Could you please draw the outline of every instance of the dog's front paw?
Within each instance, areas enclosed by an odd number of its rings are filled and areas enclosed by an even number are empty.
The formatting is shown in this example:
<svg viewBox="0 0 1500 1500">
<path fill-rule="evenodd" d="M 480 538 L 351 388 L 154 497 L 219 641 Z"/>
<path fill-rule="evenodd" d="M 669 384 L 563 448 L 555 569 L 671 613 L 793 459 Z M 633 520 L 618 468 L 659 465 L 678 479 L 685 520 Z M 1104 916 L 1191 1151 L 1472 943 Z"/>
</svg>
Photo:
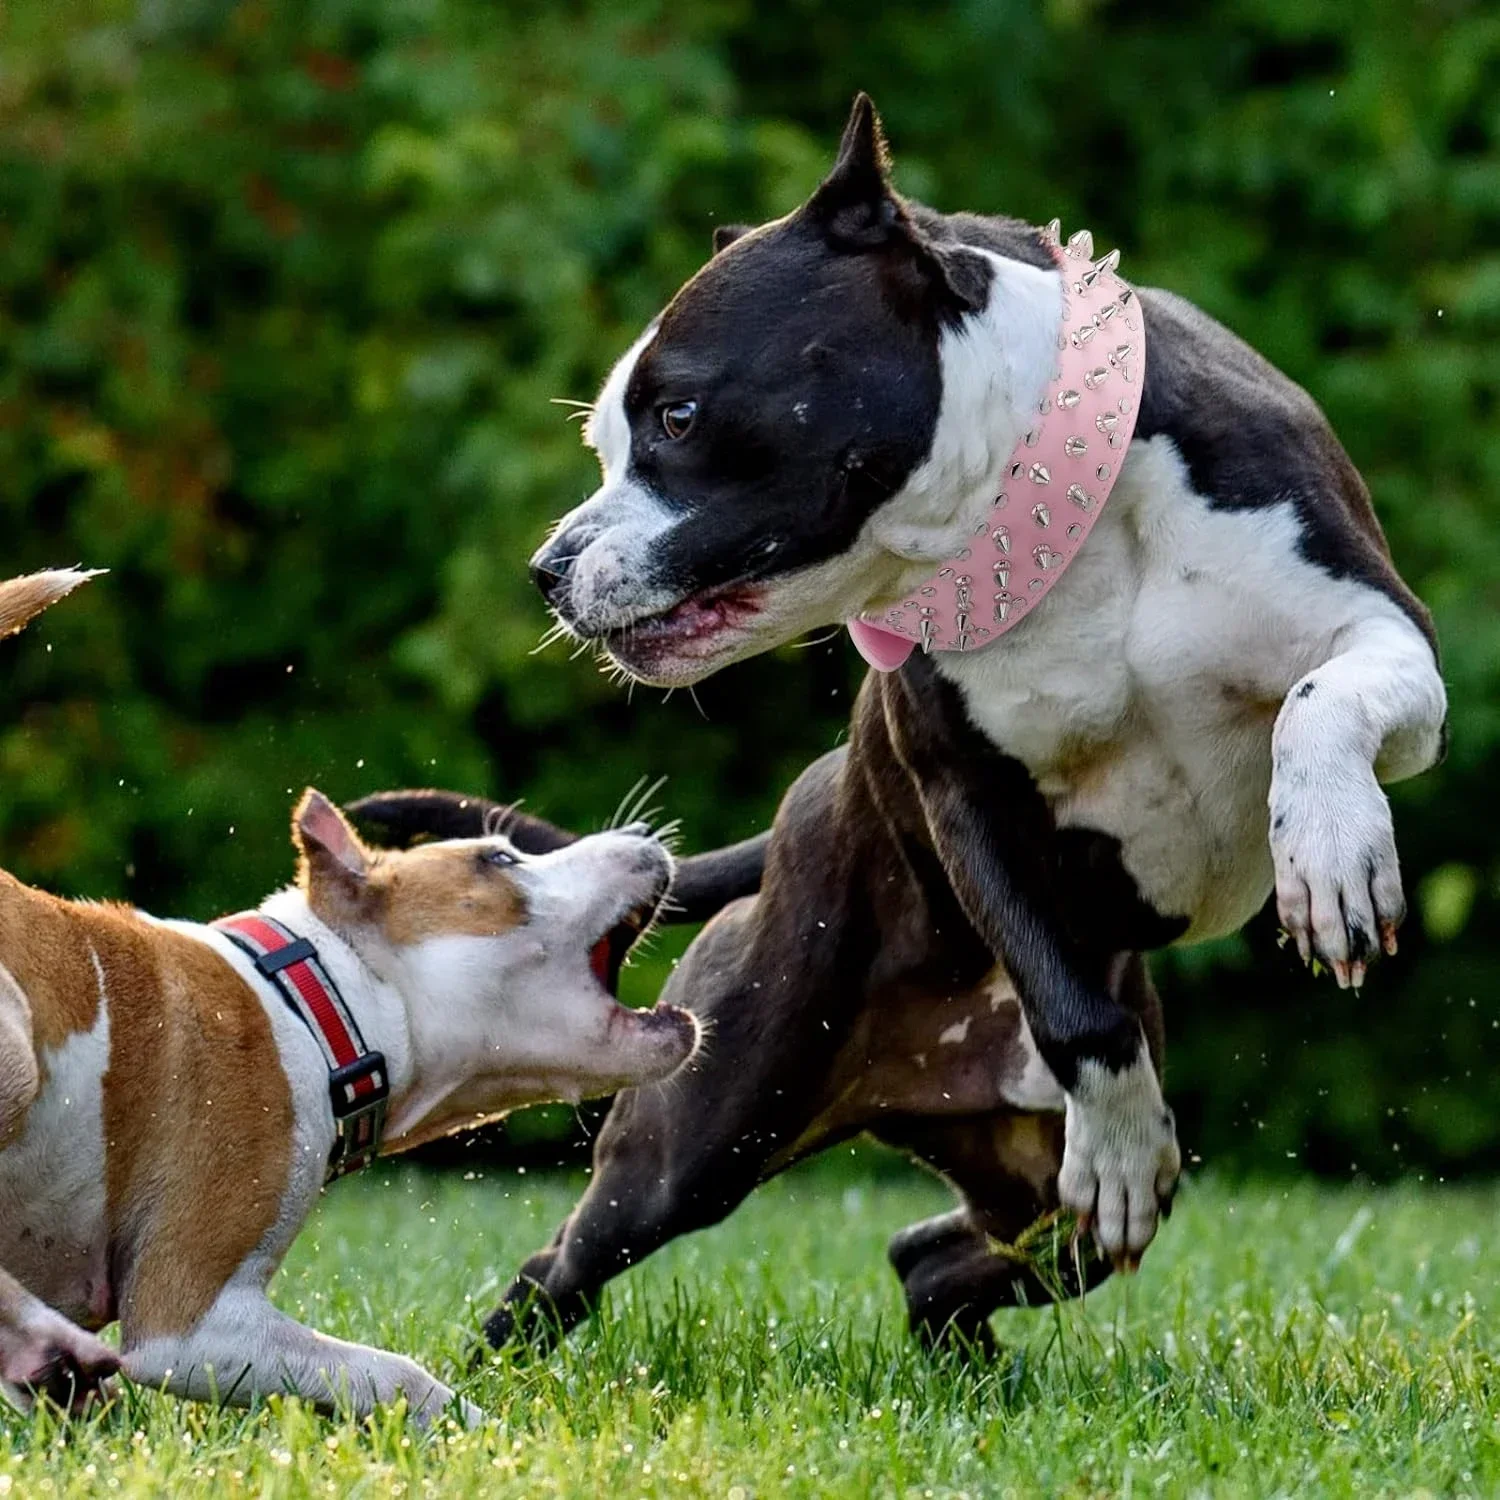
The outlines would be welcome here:
<svg viewBox="0 0 1500 1500">
<path fill-rule="evenodd" d="M 119 1356 L 97 1339 L 48 1309 L 27 1317 L 21 1325 L 0 1329 L 0 1387 L 15 1407 L 28 1413 L 38 1399 L 44 1399 L 63 1410 L 75 1414 L 109 1392 L 109 1380 L 119 1369 Z"/>
<path fill-rule="evenodd" d="M 1091 1228 L 1101 1250 L 1119 1270 L 1134 1269 L 1155 1234 L 1159 1217 L 1168 1212 L 1182 1166 L 1172 1113 L 1163 1100 L 1156 1075 L 1143 1049 L 1136 1062 L 1117 1072 L 1093 1060 L 1081 1063 L 1074 1088 L 1067 1098 L 1064 1154 L 1058 1181 L 1060 1204 L 1078 1217 L 1081 1232 Z"/>
<path fill-rule="evenodd" d="M 1370 766 L 1354 764 L 1334 770 L 1278 769 L 1270 789 L 1271 843 L 1280 921 L 1306 964 L 1317 958 L 1332 970 L 1341 988 L 1361 985 L 1368 962 L 1382 949 L 1390 955 L 1396 952 L 1396 931 L 1406 911 L 1389 804 Z"/>
</svg>

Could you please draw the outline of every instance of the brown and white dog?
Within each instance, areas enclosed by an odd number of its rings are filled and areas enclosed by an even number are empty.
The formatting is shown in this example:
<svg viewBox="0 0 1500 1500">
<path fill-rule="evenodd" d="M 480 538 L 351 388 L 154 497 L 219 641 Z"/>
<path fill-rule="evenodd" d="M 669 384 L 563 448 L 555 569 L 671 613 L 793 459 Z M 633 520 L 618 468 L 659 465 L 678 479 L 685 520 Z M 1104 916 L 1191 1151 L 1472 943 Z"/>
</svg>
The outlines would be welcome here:
<svg viewBox="0 0 1500 1500">
<path fill-rule="evenodd" d="M 25 1410 L 39 1394 L 62 1406 L 81 1405 L 118 1368 L 117 1356 L 102 1343 L 46 1306 L 4 1271 L 0 1269 L 0 1391 Z M 4 969 L 0 967 L 0 1149 L 9 1143 L 19 1128 L 26 1097 L 36 1089 L 36 1063 L 30 1040 L 30 1014 L 24 998 Z M 66 569 L 0 583 L 0 640 L 18 632 L 35 616 L 83 582 L 90 575 Z"/>
<path fill-rule="evenodd" d="M 324 1045 L 284 997 L 278 981 L 224 927 L 160 921 L 128 907 L 64 902 L 0 874 L 0 1261 L 18 1280 L 0 1280 L 0 1354 L 15 1397 L 64 1368 L 86 1385 L 111 1369 L 109 1352 L 62 1319 L 93 1329 L 120 1320 L 123 1370 L 132 1380 L 183 1396 L 241 1403 L 279 1391 L 360 1413 L 401 1396 L 424 1424 L 455 1400 L 453 1391 L 406 1358 L 320 1335 L 271 1306 L 265 1288 L 321 1191 L 339 1138 Z M 289 970 L 312 963 L 389 1086 L 384 1152 L 397 1152 L 533 1101 L 582 1098 L 667 1078 L 695 1051 L 698 1023 L 682 1009 L 625 1010 L 610 993 L 626 952 L 655 915 L 671 886 L 672 858 L 643 825 L 590 837 L 540 857 L 524 857 L 502 836 L 438 842 L 400 853 L 370 851 L 322 794 L 308 790 L 293 816 L 299 879 L 264 902 L 249 924 L 279 923 Z M 51 586 L 9 585 L 13 628 L 81 579 L 66 575 Z"/>
</svg>

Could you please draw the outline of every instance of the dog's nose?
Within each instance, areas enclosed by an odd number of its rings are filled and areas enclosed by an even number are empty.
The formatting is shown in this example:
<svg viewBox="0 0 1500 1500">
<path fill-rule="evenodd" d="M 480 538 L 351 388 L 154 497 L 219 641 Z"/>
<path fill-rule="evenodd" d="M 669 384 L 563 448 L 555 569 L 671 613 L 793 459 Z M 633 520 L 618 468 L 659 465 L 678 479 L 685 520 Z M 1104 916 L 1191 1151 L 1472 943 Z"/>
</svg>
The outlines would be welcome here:
<svg viewBox="0 0 1500 1500">
<path fill-rule="evenodd" d="M 529 564 L 532 581 L 550 607 L 561 607 L 576 557 L 577 548 L 569 543 L 565 548 L 558 545 L 566 539 L 559 536 L 538 551 Z"/>
</svg>

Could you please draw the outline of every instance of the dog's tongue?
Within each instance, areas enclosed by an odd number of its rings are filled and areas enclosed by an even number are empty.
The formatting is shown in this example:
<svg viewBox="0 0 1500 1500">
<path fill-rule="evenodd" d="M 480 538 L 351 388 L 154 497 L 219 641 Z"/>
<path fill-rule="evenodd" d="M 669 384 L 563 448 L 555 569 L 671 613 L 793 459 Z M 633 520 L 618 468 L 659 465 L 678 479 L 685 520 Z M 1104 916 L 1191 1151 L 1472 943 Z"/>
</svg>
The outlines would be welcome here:
<svg viewBox="0 0 1500 1500">
<path fill-rule="evenodd" d="M 602 987 L 609 989 L 610 943 L 607 935 L 598 941 L 590 951 L 590 966 L 596 978 Z"/>
</svg>

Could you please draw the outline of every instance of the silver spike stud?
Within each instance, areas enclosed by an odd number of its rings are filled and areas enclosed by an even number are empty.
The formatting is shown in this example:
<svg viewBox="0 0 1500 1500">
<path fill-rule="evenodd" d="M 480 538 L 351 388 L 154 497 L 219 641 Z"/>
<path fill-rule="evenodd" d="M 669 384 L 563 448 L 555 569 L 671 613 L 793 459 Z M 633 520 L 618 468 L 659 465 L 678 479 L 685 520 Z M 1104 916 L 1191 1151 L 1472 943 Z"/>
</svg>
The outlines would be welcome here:
<svg viewBox="0 0 1500 1500">
<path fill-rule="evenodd" d="M 1028 472 L 1028 476 L 1033 483 L 1039 485 L 1046 485 L 1050 483 L 1051 477 L 1050 470 L 1044 465 L 1040 463 L 1033 463 Z"/>
<path fill-rule="evenodd" d="M 1106 381 L 1110 372 L 1106 367 L 1097 367 L 1089 372 L 1085 377 L 1085 385 L 1090 391 L 1095 390 Z"/>
<path fill-rule="evenodd" d="M 1033 558 L 1037 566 L 1043 570 L 1050 570 L 1058 566 L 1064 559 L 1062 554 L 1044 544 L 1040 544 L 1033 549 Z"/>
<path fill-rule="evenodd" d="M 1081 399 L 1081 395 L 1076 389 L 1068 389 L 1059 394 L 1058 401 L 1059 409 L 1069 410 L 1077 406 Z"/>
<path fill-rule="evenodd" d="M 999 623 L 1005 622 L 1014 602 L 1011 596 L 1005 592 L 999 592 L 994 595 L 994 618 Z"/>
<path fill-rule="evenodd" d="M 1068 437 L 1064 445 L 1064 452 L 1068 457 L 1077 458 L 1086 454 L 1088 445 L 1085 439 L 1077 435 Z"/>
<path fill-rule="evenodd" d="M 1119 423 L 1119 416 L 1112 412 L 1103 412 L 1095 417 L 1096 430 L 1103 434 L 1113 432 Z"/>
<path fill-rule="evenodd" d="M 1093 254 L 1093 242 L 1091 232 L 1085 229 L 1078 231 L 1069 237 L 1066 248 L 1069 256 L 1075 259 L 1092 260 Z"/>
<path fill-rule="evenodd" d="M 1033 507 L 1032 516 L 1037 525 L 1042 528 L 1046 528 L 1050 524 L 1051 518 L 1050 507 L 1046 504 L 1040 502 Z"/>
<path fill-rule="evenodd" d="M 1077 523 L 1072 523 L 1066 529 L 1067 537 L 1071 540 L 1077 540 L 1082 532 L 1082 527 Z"/>
<path fill-rule="evenodd" d="M 1117 346 L 1109 356 L 1110 364 L 1118 367 L 1131 357 L 1134 351 L 1131 343 L 1124 343 Z"/>
<path fill-rule="evenodd" d="M 1002 554 L 1009 554 L 1011 549 L 1011 541 L 1008 527 L 997 527 L 992 536 L 993 543 Z"/>
<path fill-rule="evenodd" d="M 1008 589 L 1010 578 L 1010 566 L 1008 562 L 997 562 L 993 568 L 994 582 L 1001 590 Z"/>
<path fill-rule="evenodd" d="M 1061 220 L 1053 217 L 1041 230 L 1041 236 L 1045 244 L 1054 246 L 1060 243 L 1061 233 Z"/>
<path fill-rule="evenodd" d="M 1096 335 L 1099 330 L 1091 323 L 1080 327 L 1071 334 L 1070 341 L 1074 348 L 1081 348 L 1087 345 Z"/>
<path fill-rule="evenodd" d="M 1009 497 L 1006 492 L 1001 491 L 995 498 L 992 504 L 992 508 L 997 509 L 1003 509 L 1008 503 Z M 982 532 L 985 528 L 982 522 L 977 531 Z"/>
<path fill-rule="evenodd" d="M 1091 511 L 1095 503 L 1094 497 L 1079 484 L 1075 483 L 1067 488 L 1067 497 L 1071 502 L 1086 512 Z"/>
<path fill-rule="evenodd" d="M 1091 287 L 1103 276 L 1116 271 L 1119 263 L 1120 253 L 1118 249 L 1113 249 L 1092 265 L 1089 270 L 1083 275 L 1082 280 L 1086 286 Z"/>
<path fill-rule="evenodd" d="M 931 621 L 925 619 L 921 622 L 920 633 L 920 644 L 925 655 L 931 652 L 933 642 L 934 628 Z"/>
</svg>

